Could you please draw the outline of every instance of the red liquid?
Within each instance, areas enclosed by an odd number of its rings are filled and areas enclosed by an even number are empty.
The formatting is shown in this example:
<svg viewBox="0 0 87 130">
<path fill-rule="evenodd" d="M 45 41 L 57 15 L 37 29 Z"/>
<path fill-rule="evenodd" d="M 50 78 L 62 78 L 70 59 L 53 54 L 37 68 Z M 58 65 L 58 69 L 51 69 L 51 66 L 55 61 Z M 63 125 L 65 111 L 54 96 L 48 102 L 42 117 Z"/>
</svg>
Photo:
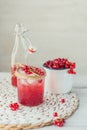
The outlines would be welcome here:
<svg viewBox="0 0 87 130">
<path fill-rule="evenodd" d="M 42 103 L 43 102 L 44 90 L 44 79 L 40 79 L 35 81 L 33 81 L 33 83 L 26 82 L 28 81 L 25 79 L 18 79 L 17 83 L 18 89 L 18 97 L 19 103 L 20 103 L 26 106 L 36 106 Z"/>
<path fill-rule="evenodd" d="M 16 76 L 12 76 L 11 79 L 11 84 L 16 87 L 17 87 L 17 77 Z"/>
<path fill-rule="evenodd" d="M 16 65 L 13 65 L 15 66 L 11 68 L 11 84 L 16 87 L 17 87 L 17 78 L 14 74 L 16 70 Z"/>
</svg>

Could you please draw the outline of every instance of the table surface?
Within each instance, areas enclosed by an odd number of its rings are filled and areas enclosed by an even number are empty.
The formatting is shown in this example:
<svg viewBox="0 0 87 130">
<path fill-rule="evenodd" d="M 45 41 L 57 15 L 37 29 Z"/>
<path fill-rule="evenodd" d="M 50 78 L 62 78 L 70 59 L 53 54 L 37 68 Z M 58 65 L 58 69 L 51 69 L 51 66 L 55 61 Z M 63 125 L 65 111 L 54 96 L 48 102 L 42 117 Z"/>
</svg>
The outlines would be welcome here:
<svg viewBox="0 0 87 130">
<path fill-rule="evenodd" d="M 60 130 L 60 129 L 65 130 L 87 130 L 87 87 L 86 86 L 84 87 L 85 86 L 80 86 L 80 87 L 76 85 L 76 87 L 73 86 L 73 87 L 72 91 L 74 91 L 78 94 L 79 100 L 79 106 L 75 113 L 73 113 L 73 115 L 67 119 L 65 125 L 61 128 L 54 126 L 50 126 L 38 129 L 34 129 L 37 130 L 46 130 L 50 129 L 51 130 L 55 130 L 59 129 Z M 8 73 L 2 72 L 4 73 L 0 73 L 0 82 L 3 78 L 7 77 Z M 2 130 L 1 128 L 0 130 Z"/>
</svg>

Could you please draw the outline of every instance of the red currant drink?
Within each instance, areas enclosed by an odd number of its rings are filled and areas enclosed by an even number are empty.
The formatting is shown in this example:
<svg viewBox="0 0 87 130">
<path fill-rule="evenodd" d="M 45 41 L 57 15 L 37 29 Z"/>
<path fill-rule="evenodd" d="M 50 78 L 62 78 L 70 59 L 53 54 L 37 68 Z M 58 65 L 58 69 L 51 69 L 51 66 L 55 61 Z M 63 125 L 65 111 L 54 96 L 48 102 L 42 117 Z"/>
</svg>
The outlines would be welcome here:
<svg viewBox="0 0 87 130">
<path fill-rule="evenodd" d="M 11 82 L 12 86 L 18 87 L 17 86 L 17 78 L 14 74 L 16 70 L 16 65 L 14 65 L 11 69 Z"/>
<path fill-rule="evenodd" d="M 18 98 L 20 103 L 27 106 L 36 106 L 42 103 L 43 102 L 44 90 L 44 79 L 37 80 L 32 83 L 27 83 L 29 82 L 24 79 L 18 79 Z"/>
<path fill-rule="evenodd" d="M 37 76 L 35 72 L 33 74 L 33 72 L 29 74 L 29 72 L 28 74 L 27 72 L 25 77 L 21 76 L 20 78 L 18 75 L 17 80 L 18 95 L 19 104 L 20 102 L 22 105 L 29 106 L 36 106 L 42 103 L 43 103 L 44 91 L 44 83 L 45 79 L 45 71 L 44 71 L 40 69 L 40 71 L 44 72 L 43 74 L 44 74 L 44 75 L 40 75 Z M 29 78 L 24 78 L 27 77 Z M 39 71 L 39 68 L 38 69 Z"/>
</svg>

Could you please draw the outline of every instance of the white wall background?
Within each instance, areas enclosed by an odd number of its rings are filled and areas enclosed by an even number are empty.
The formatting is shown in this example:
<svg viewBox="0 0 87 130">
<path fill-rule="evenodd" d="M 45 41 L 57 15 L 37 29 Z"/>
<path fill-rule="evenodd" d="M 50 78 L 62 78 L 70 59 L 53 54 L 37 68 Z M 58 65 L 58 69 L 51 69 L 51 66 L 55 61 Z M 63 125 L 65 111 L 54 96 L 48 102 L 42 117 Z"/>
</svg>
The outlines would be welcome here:
<svg viewBox="0 0 87 130">
<path fill-rule="evenodd" d="M 77 64 L 77 72 L 83 74 L 81 73 L 87 74 L 87 55 L 86 57 L 87 49 L 87 0 L 0 0 L 0 71 L 9 71 L 10 69 L 10 58 L 12 50 L 14 43 L 14 27 L 16 23 L 20 22 L 27 26 L 31 31 L 30 35 L 32 43 L 36 45 L 38 48 L 38 55 L 37 60 L 33 61 L 35 62 L 37 61 L 40 65 L 46 60 L 58 57 L 68 57 L 71 61 L 75 61 Z"/>
</svg>

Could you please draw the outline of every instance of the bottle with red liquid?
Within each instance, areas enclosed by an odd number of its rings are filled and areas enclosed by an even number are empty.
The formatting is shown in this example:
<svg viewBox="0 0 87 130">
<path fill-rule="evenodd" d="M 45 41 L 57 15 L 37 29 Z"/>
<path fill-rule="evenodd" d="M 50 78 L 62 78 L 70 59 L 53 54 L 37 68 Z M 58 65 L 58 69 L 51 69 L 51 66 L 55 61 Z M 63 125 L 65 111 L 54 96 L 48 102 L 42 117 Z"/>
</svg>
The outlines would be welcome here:
<svg viewBox="0 0 87 130">
<path fill-rule="evenodd" d="M 27 31 L 23 26 L 22 24 L 16 24 L 15 29 L 15 44 L 12 52 L 11 61 L 11 84 L 16 87 L 17 87 L 17 76 L 16 78 L 15 73 L 16 69 L 21 65 L 19 64 L 28 64 L 25 62 L 27 62 L 26 58 L 27 60 L 27 52 L 28 48 L 24 38 L 24 35 Z"/>
</svg>

